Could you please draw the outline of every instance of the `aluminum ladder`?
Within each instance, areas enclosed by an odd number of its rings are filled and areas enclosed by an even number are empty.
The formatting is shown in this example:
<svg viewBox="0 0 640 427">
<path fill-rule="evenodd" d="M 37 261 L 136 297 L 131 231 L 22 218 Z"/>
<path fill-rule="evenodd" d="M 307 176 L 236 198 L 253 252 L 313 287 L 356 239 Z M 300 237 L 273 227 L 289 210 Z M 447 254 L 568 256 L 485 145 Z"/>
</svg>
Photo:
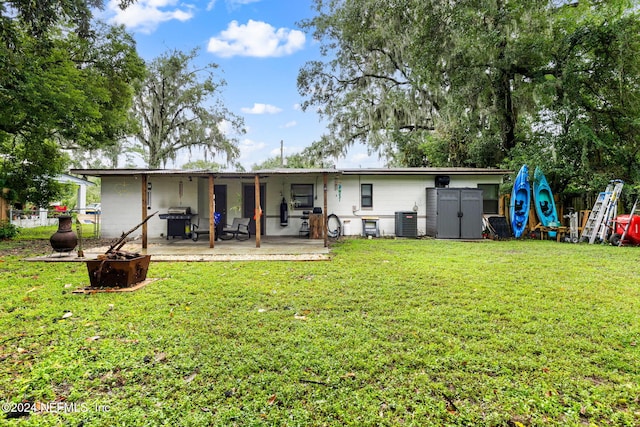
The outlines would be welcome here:
<svg viewBox="0 0 640 427">
<path fill-rule="evenodd" d="M 583 230 L 580 241 L 588 241 L 589 244 L 593 244 L 600 237 L 600 241 L 604 241 L 606 237 L 608 224 L 613 218 L 617 210 L 617 203 L 625 182 L 618 180 L 611 180 L 605 191 L 600 193 L 596 201 Z"/>
</svg>

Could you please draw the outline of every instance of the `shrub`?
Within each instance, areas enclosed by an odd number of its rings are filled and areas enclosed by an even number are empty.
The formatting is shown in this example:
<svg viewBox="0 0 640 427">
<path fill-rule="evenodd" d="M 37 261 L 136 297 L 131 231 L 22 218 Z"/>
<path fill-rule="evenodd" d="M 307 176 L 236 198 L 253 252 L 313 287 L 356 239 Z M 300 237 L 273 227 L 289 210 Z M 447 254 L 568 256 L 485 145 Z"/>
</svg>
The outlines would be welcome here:
<svg viewBox="0 0 640 427">
<path fill-rule="evenodd" d="M 11 239 L 15 237 L 19 232 L 19 231 L 18 227 L 14 225 L 7 221 L 0 221 L 0 240 L 5 239 Z"/>
</svg>

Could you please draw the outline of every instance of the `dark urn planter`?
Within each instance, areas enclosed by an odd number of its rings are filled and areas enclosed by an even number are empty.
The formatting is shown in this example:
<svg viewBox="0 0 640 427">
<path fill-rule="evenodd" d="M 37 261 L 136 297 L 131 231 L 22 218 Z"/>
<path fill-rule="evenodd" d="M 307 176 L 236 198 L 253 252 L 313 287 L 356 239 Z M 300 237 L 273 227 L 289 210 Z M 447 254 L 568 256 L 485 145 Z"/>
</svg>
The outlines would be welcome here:
<svg viewBox="0 0 640 427">
<path fill-rule="evenodd" d="M 58 230 L 50 238 L 50 243 L 55 252 L 71 252 L 77 245 L 78 239 L 72 228 L 72 217 L 69 215 L 62 215 L 58 217 L 59 221 Z"/>
</svg>

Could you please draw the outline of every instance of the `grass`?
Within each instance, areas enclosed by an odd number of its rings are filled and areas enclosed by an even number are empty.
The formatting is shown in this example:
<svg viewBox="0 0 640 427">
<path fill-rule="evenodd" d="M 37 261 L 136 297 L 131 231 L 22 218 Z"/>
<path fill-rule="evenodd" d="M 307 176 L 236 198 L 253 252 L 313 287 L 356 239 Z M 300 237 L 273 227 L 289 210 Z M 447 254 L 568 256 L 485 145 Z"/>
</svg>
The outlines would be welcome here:
<svg viewBox="0 0 640 427">
<path fill-rule="evenodd" d="M 18 228 L 18 233 L 12 240 L 4 240 L 0 239 L 0 250 L 23 249 L 30 245 L 33 246 L 32 250 L 42 250 L 43 245 L 49 247 L 49 238 L 59 229 L 57 225 L 30 228 Z M 94 225 L 90 224 L 81 224 L 83 240 L 89 242 L 96 240 L 96 231 Z M 73 223 L 73 231 L 78 234 L 78 225 Z M 42 252 L 32 252 L 37 255 L 42 255 Z"/>
<path fill-rule="evenodd" d="M 70 292 L 89 283 L 84 264 L 23 263 L 14 255 L 0 259 L 0 402 L 65 402 L 57 410 L 3 422 L 23 425 L 146 426 L 164 425 L 415 426 L 527 426 L 640 425 L 640 384 L 638 248 L 563 244 L 547 241 L 467 242 L 422 240 L 350 240 L 336 245 L 331 262 L 152 263 L 148 276 L 161 279 L 134 293 L 77 295 Z"/>
</svg>

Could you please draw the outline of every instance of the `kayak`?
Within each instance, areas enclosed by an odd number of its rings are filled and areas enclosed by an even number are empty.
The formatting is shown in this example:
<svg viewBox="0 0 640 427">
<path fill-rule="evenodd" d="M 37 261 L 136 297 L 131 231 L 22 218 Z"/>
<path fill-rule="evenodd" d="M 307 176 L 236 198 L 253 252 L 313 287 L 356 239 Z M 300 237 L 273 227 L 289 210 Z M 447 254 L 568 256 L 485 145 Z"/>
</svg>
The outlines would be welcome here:
<svg viewBox="0 0 640 427">
<path fill-rule="evenodd" d="M 551 189 L 542 170 L 536 167 L 534 174 L 533 187 L 533 198 L 537 215 L 542 225 L 546 227 L 557 227 L 560 225 L 554 200 Z M 554 237 L 555 232 L 549 232 L 549 237 Z"/>
<path fill-rule="evenodd" d="M 528 178 L 528 169 L 527 165 L 523 165 L 517 175 L 514 184 L 512 191 L 510 203 L 510 216 L 513 233 L 516 238 L 520 238 L 522 235 L 527 225 L 530 205 L 530 200 L 531 190 Z"/>
</svg>

